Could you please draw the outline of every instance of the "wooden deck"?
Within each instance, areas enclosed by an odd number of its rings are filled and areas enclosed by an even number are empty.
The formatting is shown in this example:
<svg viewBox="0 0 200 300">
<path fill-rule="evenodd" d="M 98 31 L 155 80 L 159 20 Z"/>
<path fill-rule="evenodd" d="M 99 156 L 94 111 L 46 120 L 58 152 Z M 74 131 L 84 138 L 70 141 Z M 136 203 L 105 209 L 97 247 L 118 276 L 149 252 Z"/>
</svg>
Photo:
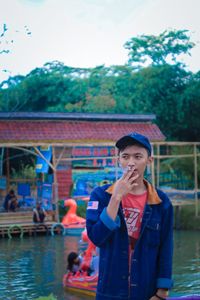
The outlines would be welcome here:
<svg viewBox="0 0 200 300">
<path fill-rule="evenodd" d="M 176 207 L 190 205 L 195 205 L 195 204 L 194 200 L 184 200 L 176 199 L 172 199 L 171 201 L 173 206 Z"/>
<path fill-rule="evenodd" d="M 44 224 L 34 224 L 32 220 L 33 212 L 31 211 L 22 211 L 18 212 L 0 212 L 0 237 L 7 237 L 11 238 L 13 236 L 17 236 L 21 237 L 25 235 L 34 236 L 38 234 L 51 234 L 52 226 L 55 226 L 54 233 L 61 234 L 62 229 L 56 221 L 55 218 L 55 212 L 49 212 Z M 188 205 L 195 205 L 195 200 L 176 199 L 172 199 L 172 204 L 174 207 L 175 216 L 174 223 L 174 229 L 180 229 L 180 219 L 181 207 Z"/>
<path fill-rule="evenodd" d="M 19 236 L 21 237 L 25 235 L 23 234 L 27 234 L 30 236 L 35 236 L 38 234 L 51 234 L 51 230 L 53 225 L 58 223 L 55 221 L 55 217 L 54 213 L 50 212 L 48 214 L 43 224 L 39 223 L 37 224 L 33 223 L 32 219 L 33 213 L 32 211 L 24 211 L 22 212 L 6 212 L 0 213 L 0 237 L 7 237 L 11 238 L 13 236 Z M 60 228 L 59 227 L 54 230 L 59 230 Z"/>
</svg>

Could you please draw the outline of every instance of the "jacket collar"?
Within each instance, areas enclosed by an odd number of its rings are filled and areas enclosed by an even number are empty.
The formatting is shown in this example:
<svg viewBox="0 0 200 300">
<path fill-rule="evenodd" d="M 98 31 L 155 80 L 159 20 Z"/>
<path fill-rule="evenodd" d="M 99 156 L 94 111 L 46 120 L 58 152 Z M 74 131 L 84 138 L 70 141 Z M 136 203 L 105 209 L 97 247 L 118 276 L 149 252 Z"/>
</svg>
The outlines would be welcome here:
<svg viewBox="0 0 200 300">
<path fill-rule="evenodd" d="M 153 186 L 148 181 L 144 180 L 144 184 L 146 185 L 147 189 L 148 198 L 147 203 L 151 205 L 154 204 L 152 205 L 156 204 L 160 204 L 162 202 L 157 193 L 157 192 Z M 110 194 L 114 193 L 113 192 L 114 187 L 116 183 L 113 184 L 107 188 L 106 192 L 108 192 Z"/>
</svg>

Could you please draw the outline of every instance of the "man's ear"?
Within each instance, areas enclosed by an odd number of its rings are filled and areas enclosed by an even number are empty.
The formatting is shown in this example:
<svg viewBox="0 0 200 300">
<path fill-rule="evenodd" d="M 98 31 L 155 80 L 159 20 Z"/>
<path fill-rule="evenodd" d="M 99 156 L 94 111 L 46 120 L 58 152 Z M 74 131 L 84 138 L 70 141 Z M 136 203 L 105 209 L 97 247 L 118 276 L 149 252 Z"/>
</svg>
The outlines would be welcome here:
<svg viewBox="0 0 200 300">
<path fill-rule="evenodd" d="M 149 165 L 153 162 L 154 158 L 151 156 L 149 156 L 148 159 L 147 164 Z"/>
</svg>

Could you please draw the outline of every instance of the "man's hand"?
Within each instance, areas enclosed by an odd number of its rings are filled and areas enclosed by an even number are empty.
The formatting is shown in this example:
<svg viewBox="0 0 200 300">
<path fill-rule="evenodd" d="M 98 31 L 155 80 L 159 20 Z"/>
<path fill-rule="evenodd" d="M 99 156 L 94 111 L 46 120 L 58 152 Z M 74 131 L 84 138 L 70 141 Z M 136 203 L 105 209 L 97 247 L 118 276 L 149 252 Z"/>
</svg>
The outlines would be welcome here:
<svg viewBox="0 0 200 300">
<path fill-rule="evenodd" d="M 165 299 L 169 296 L 167 295 L 169 294 L 167 289 L 158 289 L 156 295 L 155 295 L 148 300 L 159 300 L 160 298 Z"/>
<path fill-rule="evenodd" d="M 120 203 L 122 200 L 123 196 L 124 196 L 133 190 L 134 186 L 138 185 L 137 184 L 135 181 L 139 176 L 138 174 L 134 175 L 134 170 L 128 170 L 115 184 L 113 193 L 107 208 L 107 212 L 110 217 L 114 220 L 116 218 Z"/>
<path fill-rule="evenodd" d="M 123 175 L 115 184 L 113 193 L 112 197 L 116 198 L 119 201 L 121 201 L 124 196 L 133 190 L 134 187 L 138 185 L 135 181 L 139 176 L 138 174 L 134 174 L 134 169 L 130 170 L 127 170 Z"/>
</svg>

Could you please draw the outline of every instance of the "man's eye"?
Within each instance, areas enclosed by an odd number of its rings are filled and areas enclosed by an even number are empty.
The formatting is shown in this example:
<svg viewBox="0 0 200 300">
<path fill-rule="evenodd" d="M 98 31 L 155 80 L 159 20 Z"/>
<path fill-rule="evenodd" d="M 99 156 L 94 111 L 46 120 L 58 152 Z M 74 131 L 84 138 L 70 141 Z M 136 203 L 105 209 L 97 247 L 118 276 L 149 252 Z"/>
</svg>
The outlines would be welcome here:
<svg viewBox="0 0 200 300">
<path fill-rule="evenodd" d="M 128 156 L 122 156 L 123 159 L 128 159 Z"/>
<path fill-rule="evenodd" d="M 136 158 L 137 159 L 141 159 L 143 157 L 141 155 L 137 155 Z"/>
</svg>

